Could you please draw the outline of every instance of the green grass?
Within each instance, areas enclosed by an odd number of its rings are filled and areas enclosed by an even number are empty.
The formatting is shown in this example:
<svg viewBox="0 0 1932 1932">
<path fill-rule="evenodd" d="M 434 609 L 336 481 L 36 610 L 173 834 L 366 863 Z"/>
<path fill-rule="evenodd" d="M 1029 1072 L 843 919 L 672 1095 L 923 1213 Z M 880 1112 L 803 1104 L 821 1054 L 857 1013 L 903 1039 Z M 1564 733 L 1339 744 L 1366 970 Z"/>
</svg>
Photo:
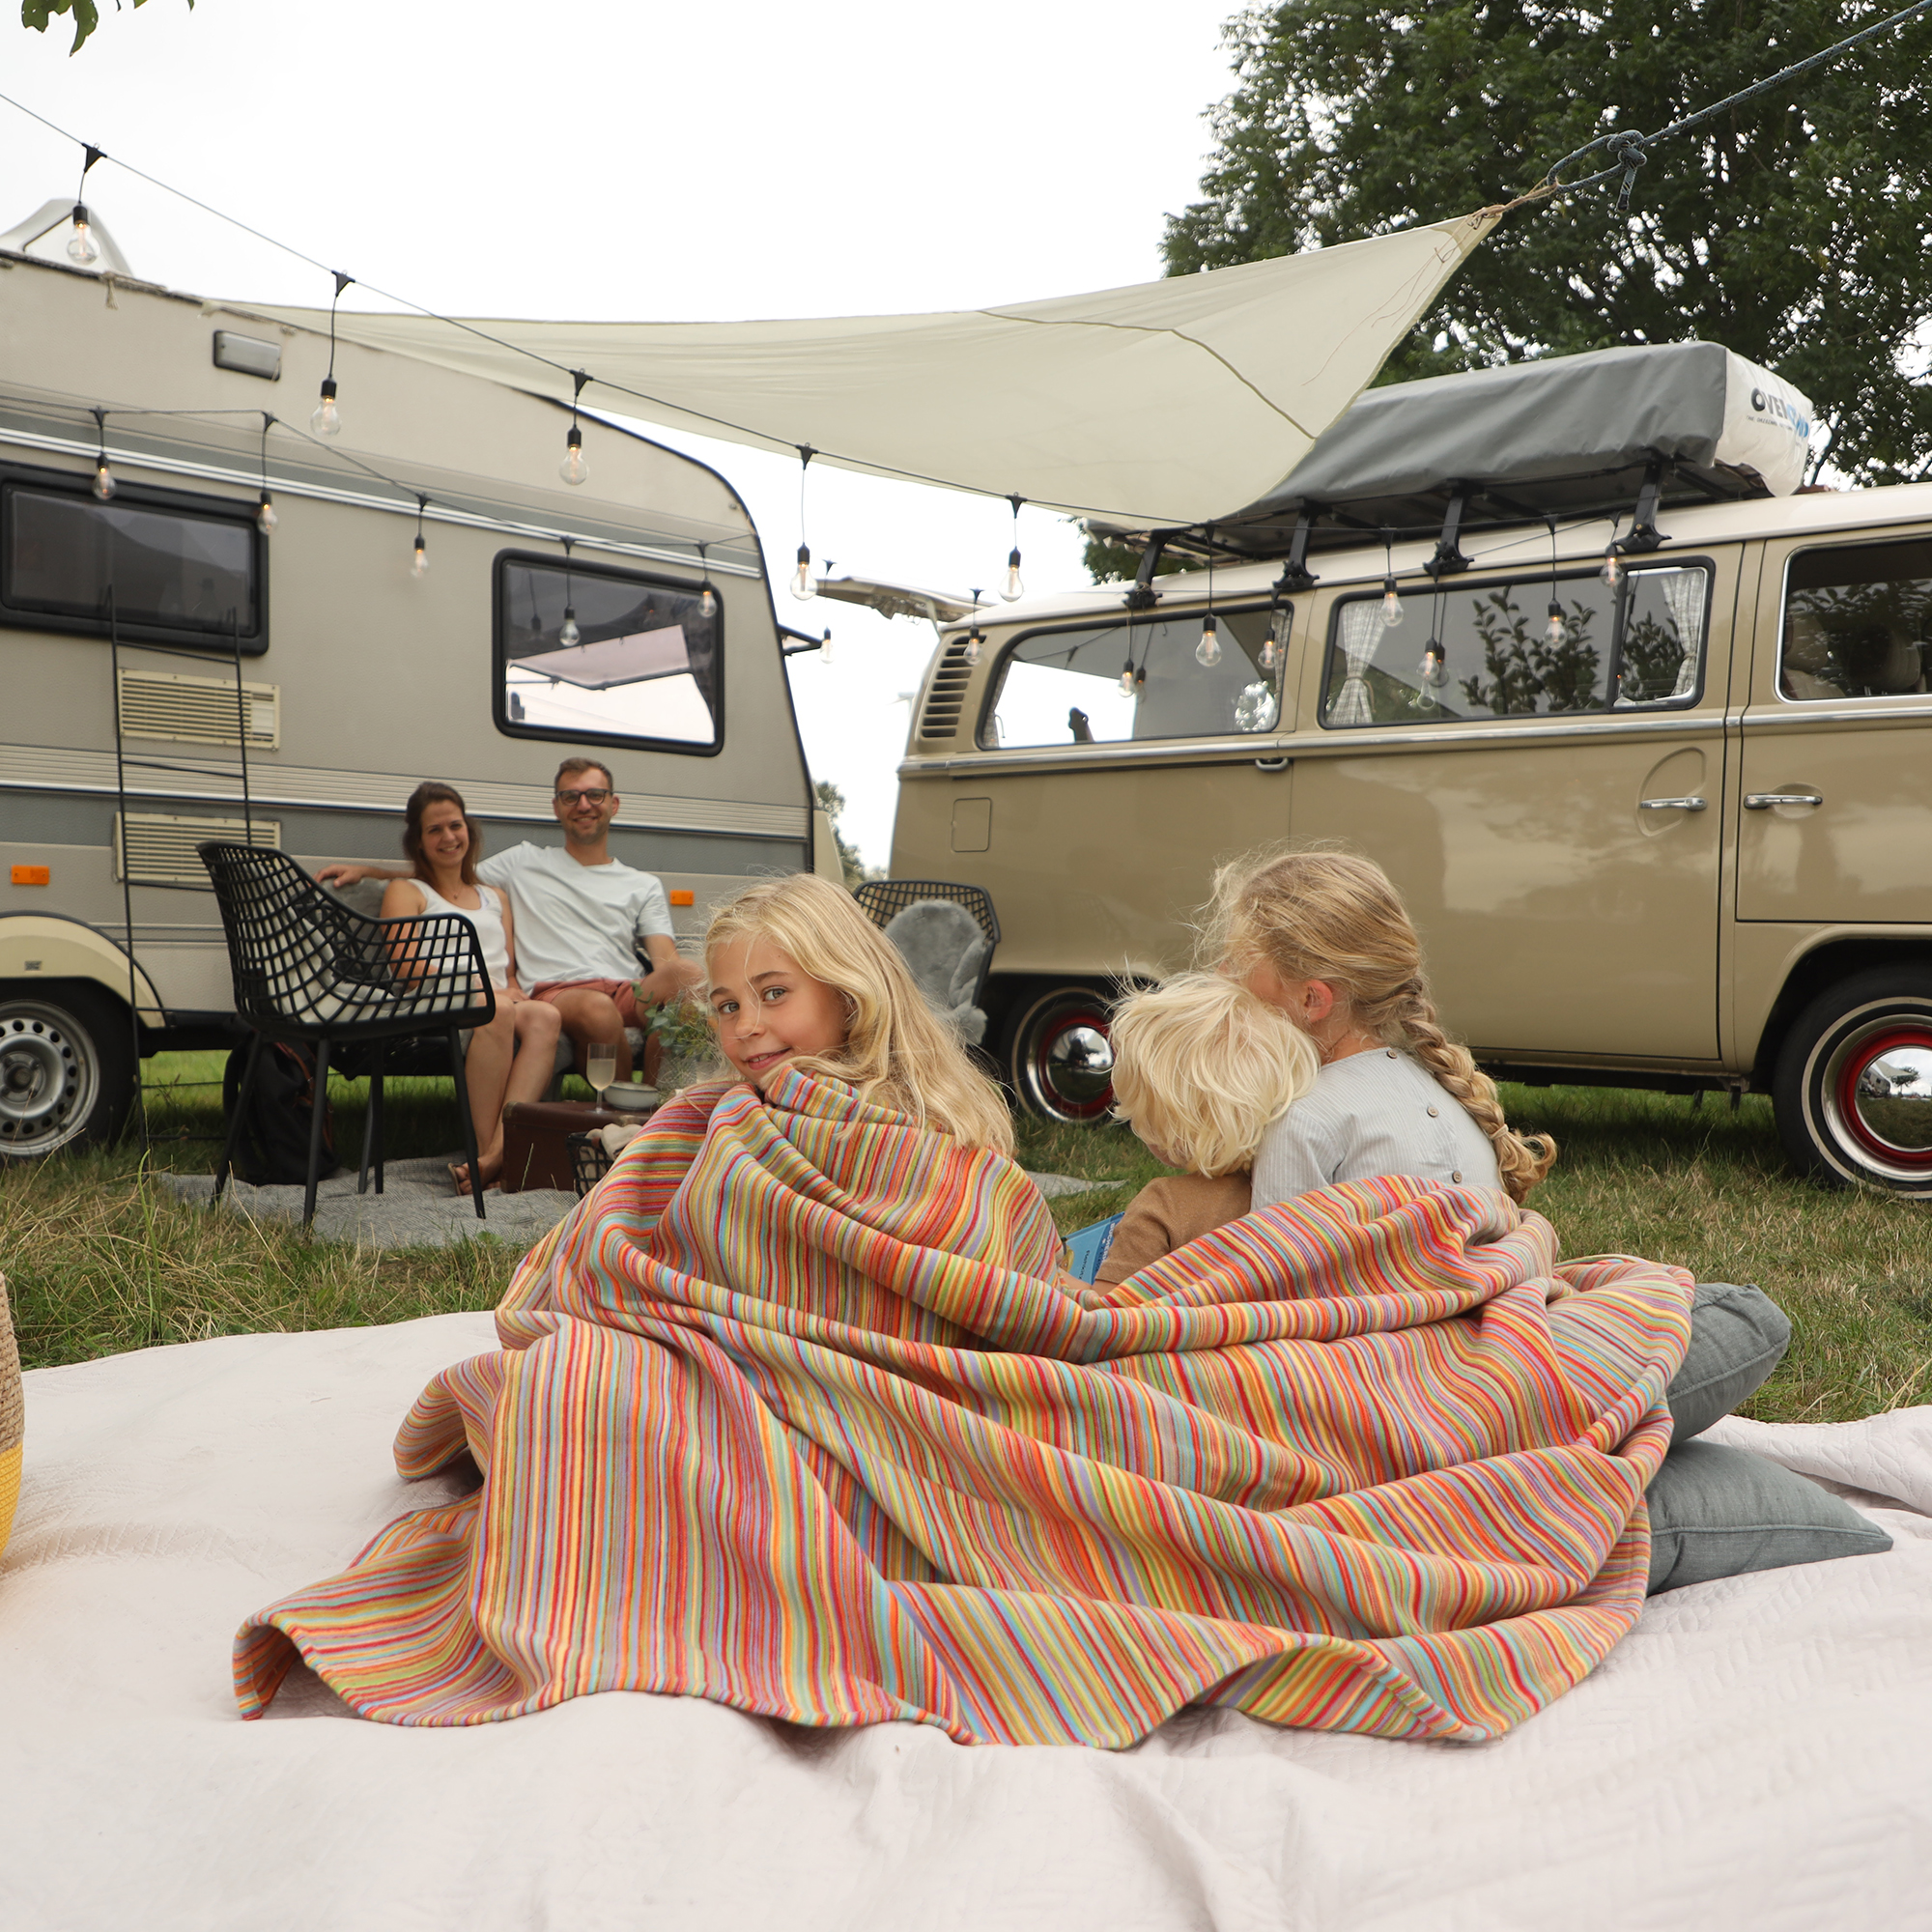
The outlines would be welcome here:
<svg viewBox="0 0 1932 1932">
<path fill-rule="evenodd" d="M 1748 1095 L 1735 1114 L 1716 1095 L 1695 1110 L 1689 1098 L 1622 1090 L 1504 1087 L 1503 1101 L 1519 1130 L 1553 1132 L 1563 1149 L 1558 1163 L 1529 1204 L 1553 1222 L 1567 1256 L 1624 1251 L 1682 1265 L 1699 1279 L 1756 1283 L 1782 1306 L 1793 1321 L 1794 1340 L 1784 1361 L 1744 1412 L 1772 1421 L 1835 1421 L 1932 1399 L 1932 1208 L 1867 1191 L 1830 1191 L 1794 1177 L 1785 1166 L 1767 1099 Z M 1056 1200 L 1056 1217 L 1066 1232 L 1118 1211 L 1159 1168 L 1124 1128 L 1068 1129 L 1026 1122 L 1019 1132 L 1025 1165 L 1106 1182 L 1108 1191 Z"/>
<path fill-rule="evenodd" d="M 1872 1193 L 1827 1192 L 1786 1172 L 1765 1100 L 1748 1096 L 1736 1114 L 1715 1097 L 1695 1111 L 1688 1099 L 1608 1089 L 1504 1089 L 1513 1122 L 1558 1136 L 1563 1157 L 1531 1203 L 1556 1224 L 1566 1255 L 1627 1251 L 1684 1265 L 1700 1279 L 1757 1282 L 1788 1311 L 1796 1333 L 1787 1359 L 1747 1410 L 1769 1420 L 1834 1421 L 1932 1397 L 1932 1209 Z M 174 1203 L 143 1170 L 210 1171 L 219 1148 L 219 1085 L 221 1055 L 164 1055 L 145 1066 L 152 1151 L 130 1145 L 0 1169 L 0 1269 L 8 1278 L 24 1360 L 32 1367 L 226 1333 L 355 1325 L 495 1305 L 516 1258 L 489 1236 L 449 1249 L 366 1251 Z M 1072 1130 L 1023 1122 L 1018 1150 L 1027 1167 L 1094 1179 L 1095 1191 L 1055 1201 L 1056 1217 L 1066 1232 L 1120 1210 L 1160 1168 L 1122 1126 Z M 461 1139 L 448 1081 L 390 1081 L 384 1139 L 391 1158 L 449 1152 Z M 358 1159 L 364 1085 L 331 1081 L 340 1158 Z"/>
</svg>

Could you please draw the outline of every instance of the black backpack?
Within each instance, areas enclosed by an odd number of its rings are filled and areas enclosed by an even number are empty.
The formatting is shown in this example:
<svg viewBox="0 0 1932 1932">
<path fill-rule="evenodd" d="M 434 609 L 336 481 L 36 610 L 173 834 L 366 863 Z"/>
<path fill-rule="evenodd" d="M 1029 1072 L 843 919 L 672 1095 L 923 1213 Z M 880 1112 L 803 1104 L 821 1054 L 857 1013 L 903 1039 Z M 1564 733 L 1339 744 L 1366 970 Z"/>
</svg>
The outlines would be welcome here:
<svg viewBox="0 0 1932 1932">
<path fill-rule="evenodd" d="M 235 1170 L 239 1178 L 252 1185 L 304 1183 L 307 1177 L 314 1088 L 314 1060 L 307 1050 L 298 1044 L 264 1039 L 237 1147 Z M 229 1055 L 223 1081 L 224 1118 L 232 1121 L 247 1062 L 248 1048 L 240 1046 Z M 327 1178 L 337 1170 L 332 1108 L 325 1104 L 323 1156 L 317 1178 Z"/>
</svg>

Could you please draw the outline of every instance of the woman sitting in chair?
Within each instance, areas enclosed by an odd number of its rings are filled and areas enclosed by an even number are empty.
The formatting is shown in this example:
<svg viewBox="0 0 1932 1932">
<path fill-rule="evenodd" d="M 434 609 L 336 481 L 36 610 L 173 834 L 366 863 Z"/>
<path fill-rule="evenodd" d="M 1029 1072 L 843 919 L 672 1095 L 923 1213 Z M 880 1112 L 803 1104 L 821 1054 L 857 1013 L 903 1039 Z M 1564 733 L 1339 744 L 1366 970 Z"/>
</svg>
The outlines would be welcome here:
<svg viewBox="0 0 1932 1932">
<path fill-rule="evenodd" d="M 484 1186 L 495 1184 L 503 1166 L 503 1111 L 510 1102 L 537 1100 L 552 1082 L 560 1019 L 555 1007 L 533 999 L 516 981 L 513 917 L 506 894 L 478 880 L 474 867 L 482 851 L 482 835 L 454 787 L 434 781 L 419 783 L 407 804 L 403 845 L 414 876 L 390 880 L 381 904 L 384 917 L 457 914 L 474 926 L 495 991 L 497 1009 L 494 1021 L 468 1034 L 465 1071 Z M 470 1191 L 468 1164 L 451 1167 L 458 1193 Z"/>
</svg>

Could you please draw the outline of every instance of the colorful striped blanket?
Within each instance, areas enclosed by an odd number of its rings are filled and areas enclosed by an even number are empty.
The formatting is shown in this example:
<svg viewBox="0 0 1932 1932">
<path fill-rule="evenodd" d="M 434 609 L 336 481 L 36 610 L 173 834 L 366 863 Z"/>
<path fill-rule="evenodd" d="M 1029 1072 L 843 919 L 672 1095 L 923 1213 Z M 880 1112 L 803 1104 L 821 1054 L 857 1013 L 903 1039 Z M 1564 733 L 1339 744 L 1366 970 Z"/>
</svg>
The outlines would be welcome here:
<svg viewBox="0 0 1932 1932">
<path fill-rule="evenodd" d="M 262 1610 L 238 1636 L 235 1677 L 243 1713 L 260 1715 L 298 1651 L 357 1713 L 399 1724 L 456 1725 L 508 1718 L 605 1689 L 697 1695 L 810 1726 L 927 1721 L 963 1743 L 1129 1745 L 1186 1703 L 1226 1704 L 1273 1722 L 1418 1739 L 1485 1740 L 1516 1725 L 1586 1675 L 1633 1625 L 1643 1604 L 1649 1542 L 1643 1492 L 1669 1441 L 1664 1391 L 1688 1342 L 1689 1276 L 1628 1257 L 1559 1265 L 1549 1225 L 1498 1194 L 1394 1179 L 1337 1186 L 1233 1223 L 1143 1271 L 1092 1313 L 1053 1284 L 1060 1242 L 1042 1198 L 1016 1166 L 794 1072 L 763 1098 L 744 1087 L 697 1089 L 666 1107 L 581 1208 L 527 1259 L 497 1317 L 502 1348 L 440 1375 L 404 1422 L 395 1453 L 405 1476 L 426 1475 L 469 1451 L 482 1488 L 390 1524 L 338 1576 Z"/>
</svg>

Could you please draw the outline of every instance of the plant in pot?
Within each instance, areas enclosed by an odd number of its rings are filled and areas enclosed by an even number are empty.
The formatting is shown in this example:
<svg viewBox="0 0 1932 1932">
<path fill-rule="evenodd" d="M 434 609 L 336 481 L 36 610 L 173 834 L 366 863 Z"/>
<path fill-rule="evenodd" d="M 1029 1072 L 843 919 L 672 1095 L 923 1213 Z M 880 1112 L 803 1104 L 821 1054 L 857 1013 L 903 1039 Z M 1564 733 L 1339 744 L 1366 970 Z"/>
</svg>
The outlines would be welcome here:
<svg viewBox="0 0 1932 1932">
<path fill-rule="evenodd" d="M 687 995 L 651 1010 L 647 1027 L 660 1042 L 661 1059 L 655 1082 L 660 1093 L 668 1095 L 704 1079 L 724 1077 L 727 1071 L 719 1054 L 707 1009 Z"/>
</svg>

